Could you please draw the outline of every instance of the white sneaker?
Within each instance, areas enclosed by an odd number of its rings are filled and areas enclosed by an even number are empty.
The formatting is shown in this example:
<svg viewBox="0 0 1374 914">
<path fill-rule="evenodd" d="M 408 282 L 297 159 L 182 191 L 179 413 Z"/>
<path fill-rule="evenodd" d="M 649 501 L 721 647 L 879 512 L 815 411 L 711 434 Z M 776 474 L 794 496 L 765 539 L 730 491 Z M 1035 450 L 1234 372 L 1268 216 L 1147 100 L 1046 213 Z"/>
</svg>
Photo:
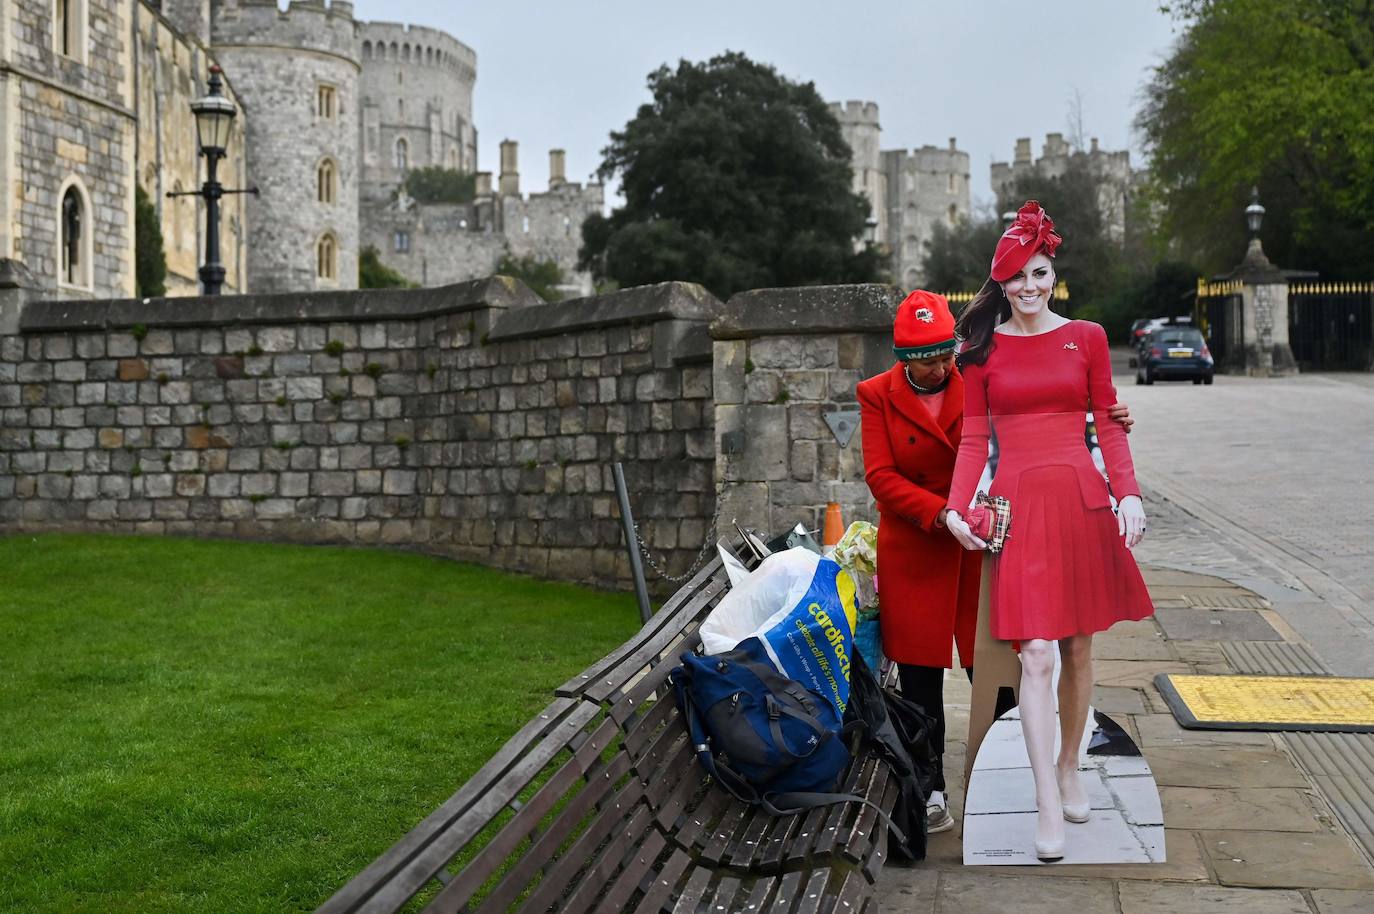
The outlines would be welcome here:
<svg viewBox="0 0 1374 914">
<path fill-rule="evenodd" d="M 934 791 L 930 796 L 927 807 L 927 833 L 931 834 L 944 832 L 953 829 L 956 822 L 948 810 L 942 791 Z"/>
</svg>

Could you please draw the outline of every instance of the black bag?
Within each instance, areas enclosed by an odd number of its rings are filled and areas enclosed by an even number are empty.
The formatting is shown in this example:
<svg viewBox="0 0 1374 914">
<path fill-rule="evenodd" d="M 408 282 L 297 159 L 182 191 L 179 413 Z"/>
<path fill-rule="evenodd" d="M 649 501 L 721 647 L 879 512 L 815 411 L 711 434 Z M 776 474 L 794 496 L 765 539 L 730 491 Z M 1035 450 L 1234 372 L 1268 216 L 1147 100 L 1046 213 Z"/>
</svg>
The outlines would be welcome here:
<svg viewBox="0 0 1374 914">
<path fill-rule="evenodd" d="M 931 743 L 934 720 L 916 704 L 882 687 L 857 650 L 851 659 L 849 703 L 844 714 L 846 722 L 853 720 L 862 723 L 866 747 L 887 765 L 898 785 L 899 791 L 894 807 L 889 813 L 893 826 L 890 832 L 889 857 L 908 863 L 919 862 L 925 858 L 927 837 L 926 809 L 935 778 L 935 760 Z"/>
</svg>

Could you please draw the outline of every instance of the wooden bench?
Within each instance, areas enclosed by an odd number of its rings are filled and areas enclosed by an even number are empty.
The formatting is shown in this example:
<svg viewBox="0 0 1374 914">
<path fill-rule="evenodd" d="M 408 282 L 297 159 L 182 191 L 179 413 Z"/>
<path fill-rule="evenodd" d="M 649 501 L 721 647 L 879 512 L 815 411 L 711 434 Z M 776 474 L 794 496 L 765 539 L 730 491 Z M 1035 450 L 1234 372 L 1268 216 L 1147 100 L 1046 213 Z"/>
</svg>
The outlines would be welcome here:
<svg viewBox="0 0 1374 914">
<path fill-rule="evenodd" d="M 556 699 L 447 801 L 319 908 L 319 914 L 354 912 L 662 912 L 859 912 L 875 910 L 873 888 L 886 856 L 887 831 L 869 805 L 847 804 L 776 818 L 741 803 L 703 778 L 665 678 L 683 653 L 699 644 L 698 627 L 729 586 L 718 557 L 677 592 L 629 642 L 556 690 Z M 890 811 L 897 792 L 884 764 L 862 755 L 852 762 L 842 786 Z"/>
</svg>

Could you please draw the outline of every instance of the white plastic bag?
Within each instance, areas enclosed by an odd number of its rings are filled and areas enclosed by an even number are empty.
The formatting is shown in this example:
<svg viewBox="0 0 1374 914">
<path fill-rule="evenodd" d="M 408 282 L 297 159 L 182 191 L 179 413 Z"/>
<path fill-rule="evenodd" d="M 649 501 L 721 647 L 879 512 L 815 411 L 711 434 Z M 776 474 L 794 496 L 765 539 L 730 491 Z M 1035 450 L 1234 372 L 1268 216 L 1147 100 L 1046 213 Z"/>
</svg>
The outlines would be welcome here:
<svg viewBox="0 0 1374 914">
<path fill-rule="evenodd" d="M 770 555 L 744 580 L 730 590 L 703 623 L 700 630 L 703 652 L 709 655 L 726 653 L 748 638 L 757 637 L 780 672 L 825 696 L 842 713 L 847 702 L 850 664 L 857 613 L 853 580 L 837 563 L 801 546 Z"/>
</svg>

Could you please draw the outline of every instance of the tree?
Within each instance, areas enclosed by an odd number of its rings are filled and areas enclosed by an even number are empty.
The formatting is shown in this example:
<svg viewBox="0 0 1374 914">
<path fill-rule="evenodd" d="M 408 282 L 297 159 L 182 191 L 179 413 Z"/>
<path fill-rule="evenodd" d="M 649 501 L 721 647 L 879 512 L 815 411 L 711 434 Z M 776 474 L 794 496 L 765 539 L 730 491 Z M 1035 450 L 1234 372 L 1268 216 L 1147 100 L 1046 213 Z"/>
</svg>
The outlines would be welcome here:
<svg viewBox="0 0 1374 914">
<path fill-rule="evenodd" d="M 420 203 L 433 204 L 445 203 L 456 204 L 471 202 L 475 196 L 475 178 L 473 174 L 440 166 L 430 166 L 409 170 L 404 181 L 405 192 Z"/>
<path fill-rule="evenodd" d="M 136 293 L 137 297 L 149 297 L 165 295 L 166 265 L 163 240 L 157 211 L 148 195 L 140 185 L 135 186 L 135 273 Z"/>
<path fill-rule="evenodd" d="M 652 98 L 621 131 L 613 132 L 598 174 L 605 180 L 619 174 L 626 203 L 607 217 L 595 214 L 585 221 L 579 267 L 627 286 L 669 280 L 696 280 L 722 299 L 740 290 L 770 286 L 870 281 L 882 276 L 881 256 L 871 244 L 856 252 L 855 239 L 863 235 L 869 204 L 851 190 L 850 152 L 835 118 L 811 83 L 794 83 L 739 53 L 730 52 L 703 63 L 681 61 L 675 70 L 663 66 L 647 77 Z"/>
<path fill-rule="evenodd" d="M 1164 232 L 1209 271 L 1227 270 L 1237 264 L 1245 248 L 1244 210 L 1252 184 L 1258 186 L 1268 213 L 1261 238 L 1271 259 L 1287 267 L 1316 269 L 1333 278 L 1367 278 L 1374 270 L 1374 139 L 1374 5 L 1368 0 L 1183 0 L 1172 8 L 1184 27 L 1172 54 L 1153 73 L 1137 123 L 1151 158 L 1153 191 L 1162 210 Z"/>
<path fill-rule="evenodd" d="M 382 263 L 377 247 L 369 245 L 360 250 L 359 263 L 359 288 L 366 289 L 391 288 L 415 288 L 418 284 L 409 281 L 400 273 Z"/>
<path fill-rule="evenodd" d="M 925 242 L 926 253 L 923 262 L 923 271 L 927 288 L 938 291 L 977 291 L 988 278 L 992 256 L 1003 230 L 1002 222 L 994 212 L 962 219 L 952 227 L 939 220 L 935 222 L 931 238 Z"/>
<path fill-rule="evenodd" d="M 502 257 L 496 269 L 496 273 L 518 279 L 547 302 L 556 302 L 562 300 L 563 294 L 557 287 L 565 281 L 563 273 L 556 261 L 540 259 L 533 255 L 527 255 L 517 258 L 508 253 Z"/>
</svg>

